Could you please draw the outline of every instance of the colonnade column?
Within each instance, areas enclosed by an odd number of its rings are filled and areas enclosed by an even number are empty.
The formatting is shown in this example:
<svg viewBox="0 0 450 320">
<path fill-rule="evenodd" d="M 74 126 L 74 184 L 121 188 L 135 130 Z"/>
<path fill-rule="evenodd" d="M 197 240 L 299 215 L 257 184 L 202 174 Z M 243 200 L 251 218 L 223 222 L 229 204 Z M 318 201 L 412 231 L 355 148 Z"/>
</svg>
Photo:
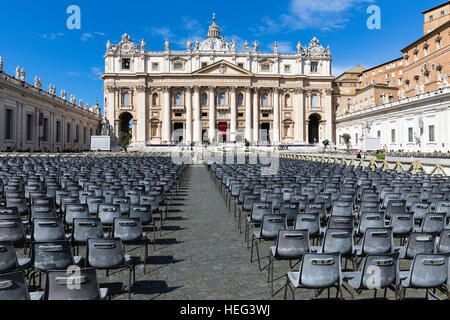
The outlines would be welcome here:
<svg viewBox="0 0 450 320">
<path fill-rule="evenodd" d="M 209 95 L 210 93 L 209 100 L 209 107 L 210 105 L 209 112 L 209 128 L 208 132 L 209 140 L 211 143 L 215 142 L 216 134 L 216 129 L 215 131 L 216 123 L 216 114 L 215 116 L 216 110 L 215 91 L 215 87 L 210 87 L 209 90 Z"/>
<path fill-rule="evenodd" d="M 259 89 L 255 88 L 254 90 L 253 101 L 253 142 L 258 142 L 259 140 L 259 93 Z"/>
<path fill-rule="evenodd" d="M 299 89 L 295 90 L 296 96 L 296 108 L 294 132 L 294 141 L 298 143 L 301 143 L 305 142 L 305 134 L 304 136 L 305 128 L 305 123 L 304 114 L 305 110 L 304 99 L 304 89 Z"/>
<path fill-rule="evenodd" d="M 326 117 L 325 138 L 329 140 L 330 144 L 334 144 L 333 133 L 333 112 L 332 97 L 332 93 L 333 93 L 332 89 L 326 89 L 325 92 L 326 95 L 324 100 L 324 105 L 326 112 L 325 111 Z"/>
<path fill-rule="evenodd" d="M 237 112 L 236 93 L 236 88 L 232 87 L 230 91 L 231 95 L 231 120 L 230 129 L 231 133 L 230 135 L 230 139 L 231 143 L 236 141 L 237 121 Z"/>
<path fill-rule="evenodd" d="M 147 93 L 146 95 L 147 89 L 143 86 L 141 87 L 137 87 L 136 89 L 138 93 L 137 116 L 137 126 L 136 131 L 137 137 L 136 141 L 138 144 L 145 145 L 146 141 L 147 114 Z"/>
<path fill-rule="evenodd" d="M 170 89 L 169 87 L 165 87 L 164 89 L 163 87 L 164 97 L 164 109 L 163 130 L 163 142 L 166 143 L 171 143 L 171 98 Z"/>
<path fill-rule="evenodd" d="M 194 130 L 193 139 L 195 143 L 201 143 L 202 141 L 201 133 L 202 133 L 201 115 L 200 104 L 200 87 L 196 86 L 194 88 L 194 99 L 193 103 L 194 107 Z"/>
<path fill-rule="evenodd" d="M 278 88 L 274 88 L 274 106 L 273 135 L 273 142 L 278 143 L 280 140 L 280 125 L 279 127 L 280 122 L 280 118 L 279 99 L 279 90 Z"/>
<path fill-rule="evenodd" d="M 189 86 L 188 88 L 186 88 L 185 96 L 186 102 L 186 134 L 185 139 L 186 143 L 190 144 L 192 141 L 192 90 Z"/>
<path fill-rule="evenodd" d="M 249 143 L 252 139 L 252 107 L 251 92 L 251 88 L 246 88 L 246 105 L 245 124 L 245 138 Z"/>
</svg>

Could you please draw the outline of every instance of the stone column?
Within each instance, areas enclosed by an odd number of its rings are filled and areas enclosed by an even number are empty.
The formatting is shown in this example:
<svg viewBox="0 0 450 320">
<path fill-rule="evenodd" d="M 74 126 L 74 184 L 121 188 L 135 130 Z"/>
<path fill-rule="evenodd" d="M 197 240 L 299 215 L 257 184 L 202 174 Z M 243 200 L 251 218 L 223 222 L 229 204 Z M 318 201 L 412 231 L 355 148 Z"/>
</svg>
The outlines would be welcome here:
<svg viewBox="0 0 450 320">
<path fill-rule="evenodd" d="M 215 142 L 216 134 L 215 125 L 216 127 L 216 110 L 215 91 L 215 87 L 210 87 L 209 90 L 209 107 L 210 105 L 209 112 L 209 128 L 208 133 L 209 139 L 211 143 Z"/>
<path fill-rule="evenodd" d="M 236 93 L 236 89 L 237 88 L 233 87 L 230 89 L 231 97 L 231 118 L 230 130 L 231 132 L 230 139 L 231 143 L 236 141 L 237 121 L 237 108 Z"/>
<path fill-rule="evenodd" d="M 189 144 L 192 142 L 192 88 L 188 87 L 189 88 L 186 88 L 185 96 L 186 102 L 186 135 L 185 140 L 186 138 L 186 143 Z"/>
<path fill-rule="evenodd" d="M 254 91 L 253 100 L 253 142 L 258 142 L 259 140 L 259 89 L 255 87 Z"/>
<path fill-rule="evenodd" d="M 305 142 L 305 121 L 304 114 L 305 110 L 304 97 L 304 89 L 299 89 L 295 90 L 296 96 L 296 105 L 294 109 L 296 110 L 295 114 L 294 137 L 294 141 L 298 143 L 302 143 Z"/>
<path fill-rule="evenodd" d="M 245 132 L 245 138 L 248 142 L 252 141 L 252 107 L 251 92 L 251 88 L 246 88 L 246 103 Z"/>
<path fill-rule="evenodd" d="M 272 138 L 273 142 L 278 143 L 280 140 L 280 114 L 279 93 L 279 88 L 274 88 L 274 108 L 273 129 L 273 136 Z"/>
<path fill-rule="evenodd" d="M 146 135 L 147 119 L 147 88 L 144 86 L 140 86 L 136 88 L 138 94 L 137 101 L 137 105 L 136 107 L 137 111 L 136 138 L 136 143 L 139 145 L 145 146 L 147 139 Z"/>
<path fill-rule="evenodd" d="M 171 96 L 170 89 L 169 87 L 165 87 L 164 89 L 163 87 L 164 97 L 164 112 L 163 129 L 163 133 L 162 137 L 163 143 L 171 143 Z"/>
<path fill-rule="evenodd" d="M 195 143 L 201 143 L 202 141 L 201 133 L 202 133 L 201 113 L 200 104 L 200 87 L 195 86 L 197 87 L 194 87 L 194 99 L 193 103 L 194 107 L 194 130 L 193 139 Z"/>
<path fill-rule="evenodd" d="M 325 138 L 329 140 L 330 144 L 336 143 L 335 142 L 333 138 L 333 113 L 332 96 L 333 90 L 328 88 L 325 92 L 324 105 L 326 112 L 325 111 L 326 117 Z"/>
</svg>

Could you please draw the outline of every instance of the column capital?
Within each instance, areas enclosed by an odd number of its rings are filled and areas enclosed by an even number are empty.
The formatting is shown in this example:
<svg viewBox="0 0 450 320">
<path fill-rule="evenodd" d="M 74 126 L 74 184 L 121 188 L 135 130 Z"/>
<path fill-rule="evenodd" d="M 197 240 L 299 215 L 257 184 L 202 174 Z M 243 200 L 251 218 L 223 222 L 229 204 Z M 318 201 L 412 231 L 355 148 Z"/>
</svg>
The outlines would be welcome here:
<svg viewBox="0 0 450 320">
<path fill-rule="evenodd" d="M 295 89 L 294 90 L 295 94 L 304 94 L 308 91 L 306 89 L 302 88 L 297 88 Z"/>
<path fill-rule="evenodd" d="M 149 89 L 145 86 L 136 86 L 135 89 L 137 92 L 142 93 L 149 91 L 147 90 Z"/>
<path fill-rule="evenodd" d="M 210 86 L 209 85 L 208 90 L 210 93 L 215 93 L 216 91 L 216 87 L 212 86 Z"/>
<path fill-rule="evenodd" d="M 229 86 L 229 91 L 232 93 L 236 93 L 238 89 L 239 88 L 235 86 L 231 86 L 230 88 Z"/>
<path fill-rule="evenodd" d="M 192 88 L 194 92 L 195 93 L 199 93 L 201 89 L 201 87 L 199 86 L 192 86 Z"/>
<path fill-rule="evenodd" d="M 251 87 L 244 87 L 244 91 L 246 91 L 246 93 L 251 93 L 252 89 Z"/>
<path fill-rule="evenodd" d="M 186 86 L 185 88 L 185 92 L 188 93 L 192 93 L 193 89 L 194 88 L 190 86 Z"/>
<path fill-rule="evenodd" d="M 162 86 L 162 91 L 165 93 L 170 93 L 171 89 L 172 88 L 168 86 L 164 86 L 163 88 Z"/>
<path fill-rule="evenodd" d="M 273 93 L 276 94 L 282 94 L 283 90 L 282 89 L 278 87 L 274 87 L 273 89 Z"/>
</svg>

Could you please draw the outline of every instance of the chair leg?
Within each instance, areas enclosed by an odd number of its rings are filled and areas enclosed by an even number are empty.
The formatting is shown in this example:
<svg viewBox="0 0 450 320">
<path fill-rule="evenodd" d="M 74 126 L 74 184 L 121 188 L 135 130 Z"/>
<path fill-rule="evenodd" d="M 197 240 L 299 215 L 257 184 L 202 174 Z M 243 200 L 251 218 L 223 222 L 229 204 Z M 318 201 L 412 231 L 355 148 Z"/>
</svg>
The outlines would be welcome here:
<svg viewBox="0 0 450 320">
<path fill-rule="evenodd" d="M 251 248 L 251 257 L 250 262 L 253 263 L 253 250 L 255 237 L 256 236 L 252 235 Z"/>
<path fill-rule="evenodd" d="M 129 279 L 128 294 L 128 300 L 131 300 L 131 282 L 132 272 L 130 267 L 129 269 Z"/>
<path fill-rule="evenodd" d="M 262 270 L 261 265 L 261 261 L 259 252 L 259 248 L 258 244 L 260 243 L 260 240 L 256 239 L 255 246 L 256 244 L 256 250 L 258 262 L 259 269 L 260 273 Z"/>
<path fill-rule="evenodd" d="M 284 295 L 284 300 L 286 300 L 287 296 L 287 291 L 289 285 L 290 287 L 289 280 L 289 279 L 287 275 L 286 276 L 286 281 Z"/>
<path fill-rule="evenodd" d="M 144 275 L 146 274 L 146 270 L 148 257 L 148 240 L 145 241 L 145 246 L 144 261 Z"/>
</svg>

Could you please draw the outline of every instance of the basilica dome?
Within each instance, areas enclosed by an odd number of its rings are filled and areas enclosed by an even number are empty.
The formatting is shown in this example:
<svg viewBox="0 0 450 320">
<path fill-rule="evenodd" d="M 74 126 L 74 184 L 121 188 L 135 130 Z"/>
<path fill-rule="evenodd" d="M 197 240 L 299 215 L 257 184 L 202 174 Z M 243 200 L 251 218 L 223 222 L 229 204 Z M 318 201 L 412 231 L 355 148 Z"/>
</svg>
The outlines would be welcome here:
<svg viewBox="0 0 450 320">
<path fill-rule="evenodd" d="M 217 26 L 215 21 L 216 19 L 214 15 L 212 25 L 209 27 L 208 36 L 206 40 L 202 41 L 199 45 L 199 50 L 202 51 L 212 51 L 227 52 L 232 50 L 232 46 L 224 40 L 221 36 L 220 28 Z"/>
</svg>

